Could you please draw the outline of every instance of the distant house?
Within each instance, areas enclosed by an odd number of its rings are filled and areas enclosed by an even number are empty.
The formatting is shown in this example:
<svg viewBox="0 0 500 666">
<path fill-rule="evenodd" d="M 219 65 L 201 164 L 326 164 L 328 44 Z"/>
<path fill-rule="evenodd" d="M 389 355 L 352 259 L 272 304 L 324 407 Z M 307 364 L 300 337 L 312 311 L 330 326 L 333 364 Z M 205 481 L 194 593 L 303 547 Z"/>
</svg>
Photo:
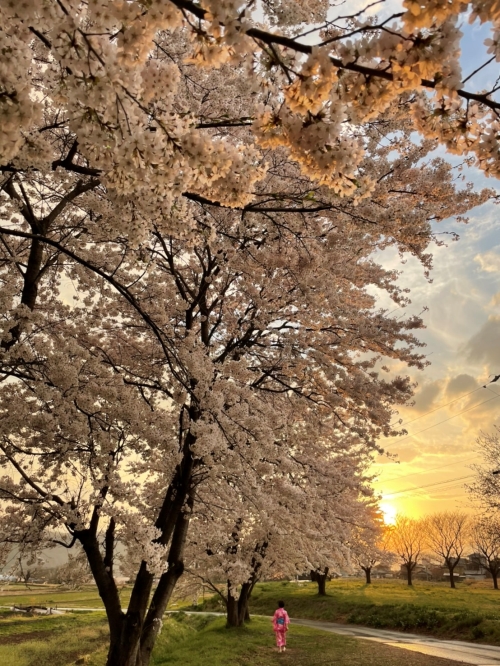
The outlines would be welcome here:
<svg viewBox="0 0 500 666">
<path fill-rule="evenodd" d="M 466 565 L 464 574 L 467 579 L 474 579 L 481 580 L 492 577 L 486 567 L 487 563 L 485 557 L 479 553 L 471 553 L 466 559 Z"/>
<path fill-rule="evenodd" d="M 460 559 L 454 570 L 454 578 L 456 581 L 471 580 L 483 580 L 486 578 L 491 578 L 491 574 L 487 570 L 485 566 L 486 562 L 484 557 L 478 553 L 473 553 Z M 440 581 L 449 581 L 450 575 L 448 568 L 444 564 L 436 564 L 429 560 L 423 559 L 417 566 L 413 573 L 413 578 L 417 580 Z M 405 566 L 401 566 L 400 577 L 406 579 L 407 575 Z"/>
<path fill-rule="evenodd" d="M 371 577 L 379 579 L 382 578 L 395 578 L 395 572 L 387 565 L 378 565 L 373 567 L 371 573 Z"/>
<path fill-rule="evenodd" d="M 412 578 L 415 580 L 423 580 L 430 581 L 435 580 L 436 571 L 435 571 L 436 565 L 426 558 L 422 558 L 420 562 L 416 566 L 412 573 Z M 399 576 L 400 578 L 405 579 L 407 578 L 407 570 L 405 566 L 401 565 Z"/>
</svg>

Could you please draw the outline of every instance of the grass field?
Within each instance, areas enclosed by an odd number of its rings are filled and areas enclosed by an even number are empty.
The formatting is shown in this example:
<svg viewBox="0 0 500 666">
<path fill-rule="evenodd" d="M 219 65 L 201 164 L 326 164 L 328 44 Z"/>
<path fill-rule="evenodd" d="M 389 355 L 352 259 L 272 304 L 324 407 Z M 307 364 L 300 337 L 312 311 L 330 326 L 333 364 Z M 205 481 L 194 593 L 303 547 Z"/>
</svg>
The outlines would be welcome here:
<svg viewBox="0 0 500 666">
<path fill-rule="evenodd" d="M 338 579 L 327 584 L 328 597 L 318 597 L 316 585 L 309 583 L 276 582 L 257 585 L 251 603 L 251 613 L 271 616 L 279 599 L 284 599 L 290 616 L 345 622 L 377 627 L 419 632 L 445 637 L 500 645 L 500 594 L 483 583 L 461 584 L 455 591 L 444 585 L 417 582 L 412 589 L 400 580 L 376 580 L 369 587 L 360 580 Z M 181 613 L 167 618 L 155 652 L 153 666 L 271 666 L 278 663 L 314 666 L 334 663 L 340 666 L 399 666 L 403 663 L 413 666 L 439 666 L 452 663 L 429 657 L 399 650 L 301 627 L 291 627 L 289 652 L 282 656 L 272 650 L 273 640 L 269 620 L 254 618 L 250 625 L 238 630 L 226 630 L 224 618 L 196 617 Z M 0 664 L 11 666 L 66 666 L 87 655 L 88 666 L 104 666 L 108 628 L 104 614 L 83 612 L 52 617 L 33 617 L 5 612 L 0 614 Z M 0 592 L 0 605 L 42 605 L 55 607 L 96 608 L 103 606 L 95 588 L 90 586 L 79 591 L 67 591 L 45 585 L 28 589 L 13 584 Z M 217 598 L 205 601 L 204 609 L 220 610 Z M 130 592 L 127 587 L 121 592 L 125 607 Z"/>
<path fill-rule="evenodd" d="M 223 618 L 214 619 L 207 616 L 189 616 L 179 613 L 166 619 L 153 656 L 152 666 L 272 666 L 278 665 L 315 666 L 395 666 L 459 666 L 456 662 L 440 659 L 377 644 L 301 627 L 294 627 L 289 633 L 287 653 L 279 655 L 273 646 L 274 641 L 269 620 L 257 618 L 244 628 L 227 630 Z M 0 663 L 10 666 L 68 666 L 83 658 L 88 666 L 104 666 L 107 630 L 104 615 L 100 613 L 81 613 L 55 617 L 34 618 L 3 613 L 0 617 Z"/>
<path fill-rule="evenodd" d="M 58 586 L 42 585 L 32 586 L 28 587 L 20 584 L 6 585 L 0 592 L 0 606 L 27 605 L 40 605 L 53 607 L 98 608 L 103 608 L 102 602 L 98 594 L 96 586 L 86 586 L 81 589 L 75 591 L 62 589 Z M 125 587 L 121 591 L 121 597 L 125 608 L 128 603 L 131 588 Z"/>
<path fill-rule="evenodd" d="M 368 626 L 426 633 L 442 637 L 476 641 L 500 645 L 500 591 L 493 590 L 484 583 L 462 584 L 454 591 L 445 584 L 418 582 L 412 587 L 399 580 L 375 580 L 370 586 L 359 580 L 338 579 L 327 584 L 327 597 L 318 597 L 316 585 L 311 583 L 298 584 L 293 582 L 265 583 L 256 586 L 250 604 L 251 612 L 258 614 L 271 614 L 275 610 L 277 600 L 283 599 L 291 617 L 296 617 L 344 622 Z M 217 599 L 210 599 L 206 607 L 217 606 Z"/>
</svg>

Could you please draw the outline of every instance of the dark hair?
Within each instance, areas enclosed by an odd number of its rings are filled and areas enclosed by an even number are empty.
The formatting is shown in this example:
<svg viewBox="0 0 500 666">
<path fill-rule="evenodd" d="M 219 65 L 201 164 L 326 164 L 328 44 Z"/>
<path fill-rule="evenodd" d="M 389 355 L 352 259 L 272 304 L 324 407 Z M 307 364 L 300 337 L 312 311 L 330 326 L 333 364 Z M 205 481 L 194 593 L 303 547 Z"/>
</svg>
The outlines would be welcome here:
<svg viewBox="0 0 500 666">
<path fill-rule="evenodd" d="M 279 601 L 278 604 L 279 608 L 284 608 L 285 604 L 284 601 Z"/>
</svg>

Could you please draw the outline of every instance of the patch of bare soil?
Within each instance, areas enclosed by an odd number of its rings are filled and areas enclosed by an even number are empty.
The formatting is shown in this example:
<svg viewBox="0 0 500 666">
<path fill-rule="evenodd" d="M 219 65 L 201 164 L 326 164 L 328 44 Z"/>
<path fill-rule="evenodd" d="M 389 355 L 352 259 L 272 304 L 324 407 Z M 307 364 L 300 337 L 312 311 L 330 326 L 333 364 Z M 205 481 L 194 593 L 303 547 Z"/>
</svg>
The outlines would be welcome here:
<svg viewBox="0 0 500 666">
<path fill-rule="evenodd" d="M 28 632 L 16 634 L 11 634 L 7 636 L 0 636 L 0 645 L 15 644 L 19 644 L 30 641 L 37 640 L 44 640 L 51 635 L 53 636 L 53 631 L 48 630 L 44 631 L 40 631 Z"/>
</svg>

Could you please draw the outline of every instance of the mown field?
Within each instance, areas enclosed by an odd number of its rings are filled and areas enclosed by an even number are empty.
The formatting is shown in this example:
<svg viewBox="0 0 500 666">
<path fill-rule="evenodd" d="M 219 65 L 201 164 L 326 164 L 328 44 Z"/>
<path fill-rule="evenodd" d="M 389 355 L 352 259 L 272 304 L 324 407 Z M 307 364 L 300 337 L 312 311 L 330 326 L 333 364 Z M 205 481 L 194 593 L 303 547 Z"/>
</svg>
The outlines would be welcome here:
<svg viewBox="0 0 500 666">
<path fill-rule="evenodd" d="M 399 666 L 404 662 L 406 666 L 459 666 L 456 662 L 405 651 L 375 643 L 335 635 L 302 627 L 295 627 L 289 632 L 288 648 L 286 654 L 278 654 L 275 647 L 269 619 L 256 618 L 247 626 L 241 629 L 226 629 L 224 619 L 207 616 L 188 616 L 183 613 L 177 613 L 166 619 L 154 653 L 152 666 L 267 666 L 285 665 L 304 666 L 378 666 Z M 68 666 L 81 659 L 88 666 L 103 666 L 105 662 L 105 649 L 107 630 L 104 615 L 100 613 L 82 613 L 53 617 L 27 617 L 3 612 L 0 616 L 0 664 L 8 666 Z"/>
<path fill-rule="evenodd" d="M 411 588 L 402 580 L 375 580 L 370 586 L 358 579 L 338 579 L 327 584 L 327 597 L 318 597 L 316 584 L 287 582 L 277 583 L 264 583 L 256 586 L 250 603 L 251 613 L 268 614 L 274 612 L 277 600 L 283 599 L 291 617 L 326 620 L 429 634 L 439 637 L 475 641 L 500 645 L 500 592 L 492 589 L 491 583 L 485 582 L 461 583 L 455 591 L 444 583 L 428 583 L 417 581 Z M 218 604 L 217 599 L 210 599 L 204 606 L 215 608 Z"/>
</svg>

